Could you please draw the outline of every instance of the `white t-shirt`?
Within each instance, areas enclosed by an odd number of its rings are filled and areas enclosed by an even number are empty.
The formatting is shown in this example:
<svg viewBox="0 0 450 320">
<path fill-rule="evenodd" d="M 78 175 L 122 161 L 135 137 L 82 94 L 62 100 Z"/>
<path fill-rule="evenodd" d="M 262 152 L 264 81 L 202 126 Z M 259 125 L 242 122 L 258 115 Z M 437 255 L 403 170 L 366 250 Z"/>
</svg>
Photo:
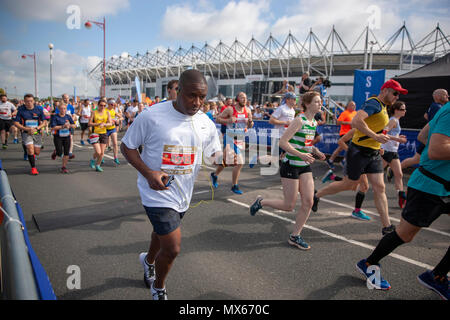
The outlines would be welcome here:
<svg viewBox="0 0 450 320">
<path fill-rule="evenodd" d="M 79 122 L 82 123 L 89 123 L 89 121 L 91 114 L 91 107 L 89 106 L 85 107 L 83 106 L 81 110 L 81 117 L 79 118 Z"/>
<path fill-rule="evenodd" d="M 288 105 L 284 104 L 279 107 L 275 109 L 276 110 L 272 113 L 272 117 L 273 117 L 280 121 L 290 121 L 294 120 L 295 116 L 295 110 L 294 108 L 290 108 Z M 285 131 L 288 126 L 289 125 L 274 125 L 274 128 L 279 130 L 279 137 L 281 137 Z"/>
<path fill-rule="evenodd" d="M 135 107 L 131 106 L 127 108 L 126 111 L 132 120 L 133 119 L 136 117 L 136 113 L 140 110 L 139 109 L 136 105 Z"/>
<path fill-rule="evenodd" d="M 151 189 L 146 179 L 138 172 L 137 184 L 143 205 L 149 207 L 160 207 L 171 208 L 179 212 L 187 211 L 192 195 L 195 179 L 202 163 L 202 156 L 209 157 L 222 149 L 215 124 L 201 110 L 193 116 L 185 115 L 175 110 L 171 100 L 155 105 L 140 114 L 127 131 L 121 142 L 131 149 L 137 149 L 140 145 L 144 146 L 141 158 L 150 169 L 156 171 L 163 171 L 176 178 L 169 187 L 169 190 L 158 191 Z"/>
<path fill-rule="evenodd" d="M 13 113 L 16 109 L 16 108 L 11 102 L 7 101 L 4 103 L 0 102 L 0 119 L 7 120 L 11 120 L 12 118 L 12 111 Z"/>
</svg>

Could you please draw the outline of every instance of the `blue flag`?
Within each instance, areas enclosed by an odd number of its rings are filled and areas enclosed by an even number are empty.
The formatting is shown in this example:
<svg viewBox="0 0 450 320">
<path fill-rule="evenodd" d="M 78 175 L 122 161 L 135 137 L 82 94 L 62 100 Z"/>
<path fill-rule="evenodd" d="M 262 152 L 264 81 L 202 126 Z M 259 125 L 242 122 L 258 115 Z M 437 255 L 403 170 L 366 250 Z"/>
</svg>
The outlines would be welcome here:
<svg viewBox="0 0 450 320">
<path fill-rule="evenodd" d="M 138 76 L 135 77 L 136 95 L 137 93 L 139 103 L 143 102 L 142 101 L 141 91 L 140 84 L 140 80 Z"/>
<path fill-rule="evenodd" d="M 355 70 L 354 73 L 353 101 L 355 102 L 357 108 L 355 109 L 359 110 L 365 101 L 369 98 L 374 95 L 378 95 L 382 86 L 385 81 L 385 68 L 380 70 Z"/>
</svg>

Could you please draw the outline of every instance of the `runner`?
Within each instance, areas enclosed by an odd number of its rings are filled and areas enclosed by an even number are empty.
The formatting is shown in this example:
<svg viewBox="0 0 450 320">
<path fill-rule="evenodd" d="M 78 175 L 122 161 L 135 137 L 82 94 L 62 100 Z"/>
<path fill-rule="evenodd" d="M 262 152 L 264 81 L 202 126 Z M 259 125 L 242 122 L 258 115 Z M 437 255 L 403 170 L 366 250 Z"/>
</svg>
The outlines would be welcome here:
<svg viewBox="0 0 450 320">
<path fill-rule="evenodd" d="M 355 190 L 357 191 L 355 198 L 355 207 L 351 215 L 352 217 L 360 220 L 367 221 L 371 220 L 371 218 L 361 210 L 362 204 L 365 198 L 365 195 L 369 188 L 368 180 L 366 174 L 362 174 L 359 180 L 359 183 Z M 353 128 L 341 137 L 338 141 L 338 145 L 341 150 L 348 151 L 348 146 L 351 140 L 356 129 Z M 340 181 L 344 180 L 340 177 L 335 175 L 331 168 L 325 175 L 322 180 L 322 183 L 326 183 L 328 181 Z M 346 171 L 346 167 L 344 165 L 344 175 L 347 175 Z"/>
<path fill-rule="evenodd" d="M 232 186 L 231 191 L 239 195 L 243 193 L 239 188 L 238 181 L 243 164 L 242 152 L 245 152 L 245 141 L 239 141 L 232 136 L 236 134 L 245 135 L 248 129 L 253 127 L 252 115 L 250 109 L 246 108 L 247 95 L 243 92 L 239 92 L 236 98 L 237 104 L 233 107 L 228 107 L 216 118 L 216 122 L 227 126 L 227 132 L 224 137 L 224 143 L 225 153 L 228 154 L 227 148 L 233 151 L 234 149 L 235 157 L 234 161 L 224 156 L 225 163 L 217 166 L 215 173 L 211 173 L 211 178 L 214 188 L 218 188 L 218 175 L 224 170 L 225 166 L 232 164 L 234 167 L 232 173 Z"/>
<path fill-rule="evenodd" d="M 352 129 L 351 124 L 351 122 L 353 118 L 356 114 L 356 106 L 355 102 L 351 101 L 347 104 L 345 111 L 343 111 L 340 115 L 337 120 L 337 125 L 340 125 L 340 129 L 339 136 L 340 138 Z M 339 146 L 338 147 L 332 154 L 328 160 L 326 161 L 331 170 L 335 168 L 333 163 L 335 159 L 340 153 L 343 149 Z M 343 162 L 343 166 L 344 168 L 345 161 L 344 159 Z"/>
<path fill-rule="evenodd" d="M 90 167 L 98 172 L 103 172 L 101 166 L 104 154 L 108 139 L 107 132 L 106 128 L 112 125 L 112 122 L 110 114 L 106 108 L 107 102 L 103 99 L 98 101 L 98 109 L 92 113 L 91 117 L 89 121 L 89 126 L 93 128 L 93 133 L 97 136 L 90 139 L 94 149 L 93 159 L 90 160 Z"/>
<path fill-rule="evenodd" d="M 16 107 L 12 103 L 8 101 L 6 94 L 0 94 L 0 122 L 1 140 L 3 149 L 7 149 L 8 143 L 9 132 L 12 127 L 14 127 L 12 119 L 16 116 Z"/>
<path fill-rule="evenodd" d="M 108 104 L 107 111 L 109 112 L 112 124 L 112 125 L 107 127 L 107 135 L 109 140 L 108 142 L 112 142 L 112 146 L 114 155 L 114 163 L 118 165 L 120 164 L 120 162 L 118 158 L 118 152 L 117 133 L 116 124 L 118 124 L 120 120 L 117 116 L 115 107 L 115 103 L 114 99 L 110 99 L 108 100 Z M 107 144 L 110 145 L 109 143 Z"/>
<path fill-rule="evenodd" d="M 31 93 L 24 96 L 24 105 L 19 107 L 13 124 L 21 131 L 22 143 L 24 145 L 27 152 L 27 158 L 31 167 L 31 175 L 38 175 L 39 173 L 36 167 L 36 158 L 40 153 L 42 142 L 42 138 L 40 131 L 45 125 L 46 121 L 42 109 L 34 105 L 34 97 Z"/>
<path fill-rule="evenodd" d="M 347 176 L 341 181 L 334 182 L 322 189 L 318 191 L 314 198 L 314 203 L 312 210 L 316 213 L 319 199 L 324 196 L 338 193 L 347 190 L 353 190 L 358 186 L 361 175 L 366 173 L 373 190 L 375 204 L 379 213 L 382 225 L 382 235 L 394 231 L 396 227 L 390 223 L 387 199 L 385 192 L 385 188 L 383 172 L 383 165 L 379 150 L 382 144 L 387 142 L 390 138 L 382 132 L 389 121 L 388 115 L 386 110 L 387 106 L 393 105 L 398 99 L 399 94 L 407 94 L 408 91 L 401 86 L 396 80 L 389 80 L 384 83 L 378 96 L 369 98 L 353 118 L 352 125 L 356 129 L 346 155 L 346 170 Z"/>
<path fill-rule="evenodd" d="M 179 82 L 179 91 L 176 101 L 167 101 L 153 106 L 147 111 L 137 117 L 133 126 L 129 128 L 122 140 L 121 149 L 122 153 L 129 163 L 138 170 L 138 187 L 143 205 L 154 229 L 152 233 L 150 246 L 147 253 L 141 253 L 139 257 L 144 269 L 144 280 L 146 285 L 151 288 L 153 300 L 167 300 L 167 292 L 165 288 L 165 281 L 176 257 L 180 251 L 181 239 L 180 222 L 188 209 L 193 191 L 194 182 L 201 165 L 202 154 L 208 158 L 217 154 L 221 154 L 220 140 L 214 123 L 203 113 L 197 113 L 205 100 L 208 89 L 206 80 L 201 72 L 191 69 L 182 73 Z M 136 149 L 143 144 L 144 152 L 140 155 Z"/>
<path fill-rule="evenodd" d="M 387 126 L 385 129 L 391 140 L 381 146 L 384 151 L 382 155 L 383 163 L 383 168 L 389 167 L 395 178 L 395 185 L 398 196 L 398 203 L 400 208 L 404 207 L 406 200 L 406 195 L 403 189 L 403 174 L 399 157 L 397 151 L 398 151 L 399 143 L 406 143 L 407 141 L 406 136 L 400 135 L 401 129 L 399 120 L 406 115 L 406 107 L 405 103 L 401 101 L 398 101 L 391 106 L 390 111 L 391 117 Z M 388 170 L 388 182 L 391 178 L 389 171 Z"/>
<path fill-rule="evenodd" d="M 63 103 L 58 106 L 59 111 L 58 114 L 51 116 L 51 124 L 50 126 L 53 130 L 54 140 L 54 144 L 56 152 L 56 156 L 62 157 L 62 162 L 61 173 L 69 173 L 67 168 L 67 164 L 69 159 L 70 139 L 70 129 L 77 127 L 74 123 L 73 119 L 70 115 L 66 114 L 67 105 Z"/>
<path fill-rule="evenodd" d="M 91 116 L 91 107 L 89 101 L 89 99 L 84 99 L 77 112 L 78 118 L 79 116 L 79 120 L 81 131 L 80 144 L 84 146 L 85 145 L 84 138 L 86 130 L 88 131 L 88 136 L 89 134 L 89 120 Z"/>
<path fill-rule="evenodd" d="M 418 139 L 426 145 L 421 157 L 419 168 L 415 170 L 408 181 L 407 200 L 406 205 L 402 212 L 402 216 L 397 230 L 383 237 L 369 257 L 358 262 L 356 267 L 367 278 L 371 280 L 366 282 L 376 289 L 387 290 L 392 287 L 381 275 L 379 261 L 394 251 L 398 246 L 412 241 L 420 230 L 429 226 L 442 214 L 450 214 L 450 106 L 448 102 L 424 128 L 419 134 Z M 418 276 L 419 283 L 439 294 L 441 298 L 448 300 L 450 296 L 449 283 L 447 275 L 450 270 L 450 246 L 445 255 L 433 270 L 429 270 Z M 374 271 L 376 276 L 373 276 Z"/>
<path fill-rule="evenodd" d="M 71 116 L 72 116 L 74 122 L 76 122 L 76 117 L 75 110 L 73 106 L 70 102 L 69 95 L 67 94 L 63 94 L 62 97 L 62 104 L 66 104 L 67 105 L 67 109 L 66 113 Z M 73 141 L 74 129 L 70 128 L 70 144 L 69 159 L 74 159 L 76 155 L 73 155 Z M 55 114 L 59 113 L 59 109 L 57 107 L 55 110 Z"/>
<path fill-rule="evenodd" d="M 320 110 L 322 103 L 319 92 L 308 92 L 303 95 L 302 101 L 305 112 L 296 117 L 284 133 L 280 140 L 280 145 L 287 153 L 286 157 L 283 159 L 280 171 L 281 180 L 283 188 L 283 199 L 264 199 L 259 195 L 250 208 L 250 213 L 253 217 L 258 210 L 266 206 L 276 209 L 287 211 L 292 211 L 295 207 L 299 191 L 301 196 L 301 206 L 298 210 L 293 232 L 290 234 L 288 243 L 302 250 L 309 250 L 310 246 L 300 235 L 303 228 L 309 216 L 313 204 L 314 190 L 314 182 L 312 172 L 310 165 L 315 161 L 314 156 L 321 160 L 326 160 L 325 155 L 316 148 L 311 145 L 317 125 L 314 115 Z"/>
</svg>

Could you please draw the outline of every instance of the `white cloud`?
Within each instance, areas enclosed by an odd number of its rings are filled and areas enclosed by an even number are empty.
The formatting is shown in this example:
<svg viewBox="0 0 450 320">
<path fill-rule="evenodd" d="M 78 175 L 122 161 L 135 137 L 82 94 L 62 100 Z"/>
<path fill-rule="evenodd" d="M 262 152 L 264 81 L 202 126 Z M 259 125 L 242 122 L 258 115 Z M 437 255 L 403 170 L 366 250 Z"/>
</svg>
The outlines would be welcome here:
<svg viewBox="0 0 450 320">
<path fill-rule="evenodd" d="M 84 57 L 57 49 L 53 52 L 53 77 L 52 81 L 53 85 L 53 96 L 59 96 L 63 93 L 68 93 L 72 96 L 75 86 L 77 89 L 77 95 L 84 96 L 85 92 L 89 96 L 97 96 L 99 92 L 100 82 L 86 78 L 86 73 L 94 68 L 102 59 L 94 56 Z M 0 87 L 7 87 L 9 95 L 17 93 L 19 96 L 25 93 L 34 93 L 34 78 L 33 61 L 31 58 L 21 59 L 22 52 L 11 50 L 5 50 L 0 53 L 0 74 L 6 75 L 0 83 Z M 50 60 L 48 51 L 36 53 L 38 92 L 39 97 L 46 97 L 50 95 Z"/>
<path fill-rule="evenodd" d="M 162 34 L 164 38 L 172 40 L 200 42 L 217 40 L 219 39 L 225 42 L 232 42 L 236 37 L 241 41 L 249 40 L 251 36 L 260 37 L 268 32 L 269 25 L 266 21 L 265 16 L 269 9 L 269 1 L 252 2 L 246 1 L 233 1 L 229 2 L 220 10 L 214 9 L 208 1 L 202 0 L 199 4 L 197 8 L 193 8 L 189 5 L 174 5 L 167 7 L 165 14 L 162 19 Z"/>
<path fill-rule="evenodd" d="M 64 21 L 70 16 L 65 12 L 70 5 L 75 5 L 79 6 L 81 13 L 81 17 L 85 19 L 93 19 L 105 16 L 106 15 L 113 15 L 117 13 L 121 10 L 129 8 L 129 0 L 47 0 L 16 0 L 12 1 L 2 1 L 3 10 L 13 13 L 15 16 L 25 20 L 52 21 Z"/>
</svg>

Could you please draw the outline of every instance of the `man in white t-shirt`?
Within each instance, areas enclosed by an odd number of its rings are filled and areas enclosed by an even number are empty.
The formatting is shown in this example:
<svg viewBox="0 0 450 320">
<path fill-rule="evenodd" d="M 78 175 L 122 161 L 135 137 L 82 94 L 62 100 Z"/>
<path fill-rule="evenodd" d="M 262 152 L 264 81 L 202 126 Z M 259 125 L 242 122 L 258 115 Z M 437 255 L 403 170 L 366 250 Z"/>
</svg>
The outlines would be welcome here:
<svg viewBox="0 0 450 320">
<path fill-rule="evenodd" d="M 215 125 L 204 113 L 198 112 L 202 106 L 206 97 L 208 89 L 207 83 L 202 73 L 196 70 L 192 69 L 182 73 L 179 82 L 179 89 L 176 101 L 167 101 L 153 106 L 135 118 L 134 123 L 128 130 L 122 140 L 121 149 L 122 153 L 129 163 L 138 170 L 138 179 L 137 183 L 143 205 L 154 229 L 151 239 L 150 247 L 147 253 L 140 253 L 140 260 L 144 268 L 144 281 L 150 288 L 154 300 L 166 300 L 165 281 L 171 267 L 180 250 L 181 239 L 180 222 L 190 205 L 195 179 L 202 163 L 202 155 L 206 158 L 221 156 L 221 145 Z M 140 145 L 144 146 L 142 154 L 137 151 Z"/>
<path fill-rule="evenodd" d="M 284 134 L 285 130 L 289 127 L 290 123 L 294 120 L 295 116 L 295 112 L 296 100 L 297 96 L 292 92 L 287 92 L 284 96 L 285 104 L 283 104 L 277 108 L 275 110 L 272 114 L 269 120 L 269 123 L 274 125 L 274 128 L 278 130 L 279 138 Z M 280 158 L 282 158 L 285 152 L 280 147 L 279 152 Z"/>
<path fill-rule="evenodd" d="M 12 103 L 7 100 L 7 95 L 3 93 L 0 97 L 0 122 L 1 140 L 3 149 L 7 149 L 9 132 L 12 126 L 13 126 L 12 119 L 15 116 L 16 108 Z"/>
</svg>

